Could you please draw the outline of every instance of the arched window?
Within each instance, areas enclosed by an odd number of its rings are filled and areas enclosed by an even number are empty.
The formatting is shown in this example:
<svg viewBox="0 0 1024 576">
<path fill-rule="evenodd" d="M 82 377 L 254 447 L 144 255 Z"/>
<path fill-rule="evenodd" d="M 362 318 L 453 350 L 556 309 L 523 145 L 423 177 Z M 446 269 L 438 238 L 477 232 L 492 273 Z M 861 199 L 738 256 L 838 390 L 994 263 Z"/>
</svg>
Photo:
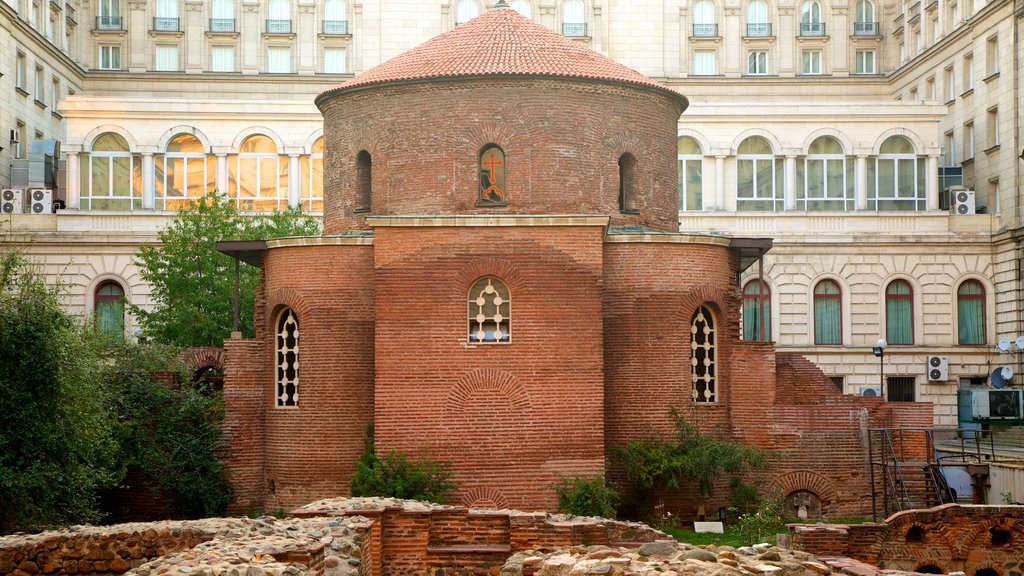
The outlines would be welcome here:
<svg viewBox="0 0 1024 576">
<path fill-rule="evenodd" d="M 636 158 L 631 154 L 625 153 L 618 159 L 619 175 L 619 199 L 620 209 L 622 212 L 633 213 L 637 212 L 636 193 L 635 185 L 636 175 Z"/>
<path fill-rule="evenodd" d="M 841 305 L 841 291 L 839 285 L 834 280 L 822 280 L 814 287 L 814 318 L 815 344 L 826 345 L 842 344 Z"/>
<path fill-rule="evenodd" d="M 868 208 L 878 210 L 901 210 L 910 211 L 926 209 L 925 186 L 926 171 L 924 166 L 925 160 L 916 156 L 913 146 L 905 137 L 893 136 L 883 142 L 878 156 L 873 163 L 869 163 L 868 192 Z"/>
<path fill-rule="evenodd" d="M 771 341 L 771 308 L 770 289 L 767 284 L 753 279 L 745 285 L 743 291 L 743 340 L 762 341 Z"/>
<path fill-rule="evenodd" d="M 716 20 L 715 7 L 714 3 L 710 0 L 699 0 L 694 4 L 693 13 L 693 36 L 702 37 L 712 37 L 718 35 Z"/>
<path fill-rule="evenodd" d="M 477 0 L 459 0 L 456 9 L 456 26 L 469 21 L 479 15 L 479 8 Z"/>
<path fill-rule="evenodd" d="M 985 291 L 983 285 L 978 280 L 968 280 L 960 284 L 957 294 L 958 330 L 959 344 L 966 345 L 984 345 L 986 340 L 985 319 Z"/>
<path fill-rule="evenodd" d="M 477 280 L 469 290 L 468 299 L 468 340 L 472 343 L 510 343 L 511 331 L 510 291 L 503 281 L 494 276 L 487 276 Z"/>
<path fill-rule="evenodd" d="M 742 141 L 737 150 L 737 211 L 781 211 L 784 207 L 784 170 L 778 168 L 771 146 L 767 140 L 758 136 L 752 136 Z"/>
<path fill-rule="evenodd" d="M 821 20 L 821 7 L 817 0 L 804 0 L 801 7 L 801 20 L 800 35 L 810 35 L 815 36 L 824 34 L 824 25 Z"/>
<path fill-rule="evenodd" d="M 716 339 L 714 318 L 710 310 L 706 306 L 702 306 L 697 309 L 692 319 L 690 331 L 692 398 L 695 403 L 709 403 L 717 401 L 716 378 Z"/>
<path fill-rule="evenodd" d="M 889 345 L 911 345 L 914 341 L 913 318 L 913 292 L 909 283 L 903 280 L 893 280 L 886 288 L 885 296 L 886 306 L 886 340 Z"/>
<path fill-rule="evenodd" d="M 109 132 L 101 135 L 95 140 L 89 153 L 83 155 L 82 162 L 86 168 L 81 170 L 81 209 L 116 210 L 129 210 L 142 208 L 142 183 L 141 156 L 130 152 L 128 143 L 118 134 Z"/>
<path fill-rule="evenodd" d="M 192 134 L 179 134 L 168 142 L 165 154 L 154 155 L 154 184 L 156 203 L 156 208 L 160 210 L 178 210 L 192 200 L 216 189 L 216 181 L 215 158 L 207 155 L 201 142 Z"/>
<path fill-rule="evenodd" d="M 479 173 L 478 206 L 504 206 L 508 204 L 508 196 L 505 186 L 506 162 L 503 150 L 498 145 L 490 144 L 482 149 L 478 161 Z"/>
<path fill-rule="evenodd" d="M 372 158 L 368 151 L 362 150 L 357 154 L 356 163 L 356 184 L 357 188 L 356 193 L 356 211 L 369 211 L 372 206 Z"/>
<path fill-rule="evenodd" d="M 513 0 L 510 4 L 511 8 L 516 11 L 520 14 L 528 18 L 532 17 L 532 8 L 530 4 L 529 0 Z"/>
<path fill-rule="evenodd" d="M 288 158 L 279 156 L 276 145 L 269 137 L 262 135 L 253 135 L 242 142 L 238 154 L 228 159 L 228 195 L 236 200 L 239 208 L 243 210 L 264 210 L 283 209 L 287 207 L 289 186 Z"/>
<path fill-rule="evenodd" d="M 104 281 L 97 286 L 94 297 L 94 314 L 96 327 L 101 334 L 115 342 L 122 342 L 124 335 L 125 293 L 121 285 L 113 281 Z"/>
<path fill-rule="evenodd" d="M 563 25 L 563 35 L 574 37 L 585 37 L 587 34 L 587 30 L 585 12 L 585 6 L 582 0 L 566 0 L 563 5 L 562 15 Z"/>
<path fill-rule="evenodd" d="M 856 5 L 855 12 L 855 27 L 854 31 L 855 35 L 878 35 L 878 24 L 875 18 L 875 8 L 873 4 L 870 0 L 859 0 Z"/>
<path fill-rule="evenodd" d="M 291 17 L 290 2 L 287 0 L 269 0 L 269 19 L 279 21 L 290 21 Z"/>
<path fill-rule="evenodd" d="M 768 8 L 765 0 L 751 0 L 747 7 L 747 36 L 771 36 L 771 27 L 768 18 Z"/>
<path fill-rule="evenodd" d="M 300 157 L 301 183 L 300 203 L 303 210 L 319 211 L 323 210 L 323 174 L 324 138 L 320 137 L 316 140 L 311 148 L 311 155 Z"/>
<path fill-rule="evenodd" d="M 331 22 L 347 22 L 347 8 L 345 0 L 326 0 L 324 6 L 324 20 Z"/>
<path fill-rule="evenodd" d="M 160 26 L 160 19 L 173 19 L 174 29 L 177 30 L 178 8 L 178 0 L 158 0 L 156 6 L 156 15 L 157 21 L 154 28 L 158 30 L 169 29 L 165 27 Z"/>
<path fill-rule="evenodd" d="M 299 370 L 299 325 L 297 317 L 290 308 L 285 308 L 279 313 L 276 325 L 275 358 L 276 378 L 276 407 L 296 407 L 298 402 Z"/>
<path fill-rule="evenodd" d="M 702 175 L 703 152 L 699 144 L 694 138 L 683 136 L 678 139 L 679 185 L 679 205 L 681 210 L 696 211 L 703 210 Z"/>
<path fill-rule="evenodd" d="M 821 136 L 811 143 L 806 157 L 797 163 L 797 207 L 806 210 L 834 210 L 841 211 L 855 209 L 854 162 L 848 162 L 841 145 L 835 138 L 828 136 Z"/>
<path fill-rule="evenodd" d="M 234 0 L 213 0 L 212 7 L 211 18 L 219 20 L 231 20 L 231 27 L 226 30 L 221 30 L 215 26 L 211 26 L 211 31 L 234 31 Z"/>
</svg>

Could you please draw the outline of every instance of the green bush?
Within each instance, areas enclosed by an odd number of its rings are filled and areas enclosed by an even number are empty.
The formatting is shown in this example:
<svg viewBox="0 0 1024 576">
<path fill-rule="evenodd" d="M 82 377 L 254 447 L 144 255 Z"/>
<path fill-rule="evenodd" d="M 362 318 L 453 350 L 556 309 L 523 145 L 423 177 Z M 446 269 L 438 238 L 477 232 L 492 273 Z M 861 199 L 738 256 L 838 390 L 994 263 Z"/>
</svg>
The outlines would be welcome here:
<svg viewBox="0 0 1024 576">
<path fill-rule="evenodd" d="M 618 493 L 612 488 L 606 485 L 603 478 L 599 477 L 585 478 L 575 477 L 571 479 L 560 478 L 559 482 L 549 485 L 558 494 L 558 508 L 559 512 L 581 516 L 594 516 L 608 518 L 615 518 L 619 499 Z"/>
<path fill-rule="evenodd" d="M 370 427 L 363 454 L 357 462 L 355 474 L 351 482 L 351 491 L 353 496 L 366 496 L 391 497 L 427 501 L 437 503 L 446 503 L 448 495 L 456 486 L 449 481 L 453 475 L 449 463 L 436 461 L 426 456 L 416 460 L 410 460 L 405 452 L 390 451 L 382 458 L 378 457 L 373 446 L 372 429 Z"/>
<path fill-rule="evenodd" d="M 786 525 L 782 516 L 783 498 L 776 494 L 761 500 L 758 510 L 754 512 L 743 514 L 738 518 L 736 526 L 739 533 L 745 544 L 753 544 L 765 542 L 775 534 L 783 530 Z"/>
</svg>

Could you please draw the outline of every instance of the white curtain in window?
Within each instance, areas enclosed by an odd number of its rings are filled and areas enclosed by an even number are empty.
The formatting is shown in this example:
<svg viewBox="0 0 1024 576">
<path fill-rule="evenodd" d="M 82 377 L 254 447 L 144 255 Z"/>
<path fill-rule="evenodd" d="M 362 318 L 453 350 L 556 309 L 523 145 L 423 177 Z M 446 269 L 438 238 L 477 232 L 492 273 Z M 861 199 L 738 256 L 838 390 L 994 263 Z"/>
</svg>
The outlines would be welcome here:
<svg viewBox="0 0 1024 576">
<path fill-rule="evenodd" d="M 528 0 L 512 0 L 510 7 L 515 10 L 525 17 L 531 17 L 532 8 Z"/>
<path fill-rule="evenodd" d="M 120 0 L 100 0 L 100 17 L 120 17 Z"/>
<path fill-rule="evenodd" d="M 748 24 L 762 24 L 768 22 L 767 11 L 767 3 L 763 0 L 751 0 L 748 6 L 747 20 Z"/>
<path fill-rule="evenodd" d="M 213 71 L 222 72 L 234 72 L 234 47 L 214 47 L 212 51 L 212 67 Z"/>
<path fill-rule="evenodd" d="M 156 56 L 155 69 L 161 71 L 178 71 L 178 47 L 158 46 L 156 49 Z"/>
<path fill-rule="evenodd" d="M 476 17 L 479 12 L 479 7 L 476 0 L 459 0 L 457 7 L 456 18 L 456 23 L 459 24 L 466 22 Z"/>
<path fill-rule="evenodd" d="M 856 22 L 861 23 L 874 22 L 874 6 L 869 0 L 860 0 L 856 7 Z"/>
<path fill-rule="evenodd" d="M 709 0 L 699 0 L 694 7 L 694 24 L 711 24 L 715 23 L 715 10 L 713 2 Z"/>
<path fill-rule="evenodd" d="M 287 73 L 291 72 L 291 68 L 290 47 L 270 47 L 268 50 L 268 72 L 273 73 Z"/>
<path fill-rule="evenodd" d="M 563 23 L 570 24 L 580 24 L 585 23 L 585 11 L 583 2 L 580 0 L 567 0 L 563 7 Z"/>
<path fill-rule="evenodd" d="M 693 73 L 696 75 L 715 75 L 715 52 L 711 50 L 698 50 L 694 52 L 694 66 Z"/>
<path fill-rule="evenodd" d="M 288 0 L 270 0 L 269 11 L 270 20 L 291 20 L 290 8 Z"/>
<path fill-rule="evenodd" d="M 178 18 L 178 5 L 177 0 L 158 0 L 156 16 L 159 18 Z"/>
<path fill-rule="evenodd" d="M 213 19 L 234 19 L 233 0 L 213 0 L 212 15 Z"/>
<path fill-rule="evenodd" d="M 346 6 L 344 0 L 327 0 L 324 7 L 324 20 L 331 21 L 347 21 Z"/>
<path fill-rule="evenodd" d="M 330 73 L 341 74 L 346 72 L 346 52 L 344 48 L 324 48 L 324 73 Z"/>
</svg>

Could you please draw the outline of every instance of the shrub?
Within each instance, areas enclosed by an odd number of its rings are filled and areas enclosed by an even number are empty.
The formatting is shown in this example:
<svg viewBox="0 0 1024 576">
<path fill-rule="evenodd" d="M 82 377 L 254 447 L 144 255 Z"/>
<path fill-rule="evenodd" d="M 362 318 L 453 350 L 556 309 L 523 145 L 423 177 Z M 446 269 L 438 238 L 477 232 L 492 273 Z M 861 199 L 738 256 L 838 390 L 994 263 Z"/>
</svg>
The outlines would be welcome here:
<svg viewBox="0 0 1024 576">
<path fill-rule="evenodd" d="M 737 521 L 737 530 L 746 544 L 752 544 L 764 542 L 770 537 L 785 527 L 782 515 L 783 498 L 776 494 L 762 499 L 758 511 L 741 515 Z"/>
<path fill-rule="evenodd" d="M 619 499 L 617 491 L 606 485 L 603 478 L 599 477 L 585 478 L 575 477 L 571 479 L 560 478 L 559 482 L 549 485 L 558 495 L 558 508 L 559 512 L 583 516 L 594 516 L 608 518 L 615 518 Z"/>
<path fill-rule="evenodd" d="M 455 484 L 449 481 L 453 475 L 449 463 L 436 461 L 426 456 L 411 461 L 406 453 L 391 450 L 382 459 L 376 454 L 373 444 L 371 427 L 364 447 L 364 451 L 356 465 L 356 472 L 351 482 L 351 491 L 354 496 L 367 496 L 390 497 L 420 500 L 438 503 L 446 503 L 448 494 L 455 488 Z"/>
</svg>

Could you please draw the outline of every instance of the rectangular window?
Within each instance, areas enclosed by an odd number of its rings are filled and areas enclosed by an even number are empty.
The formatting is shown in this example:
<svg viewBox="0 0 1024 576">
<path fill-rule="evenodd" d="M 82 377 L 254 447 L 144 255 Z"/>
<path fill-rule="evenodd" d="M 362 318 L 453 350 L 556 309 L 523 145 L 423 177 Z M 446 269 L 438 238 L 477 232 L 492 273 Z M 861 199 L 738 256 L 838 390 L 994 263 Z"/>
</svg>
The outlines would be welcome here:
<svg viewBox="0 0 1024 576">
<path fill-rule="evenodd" d="M 235 72 L 234 59 L 234 47 L 216 46 L 212 48 L 212 61 L 211 70 L 217 72 Z"/>
<path fill-rule="evenodd" d="M 996 213 L 1000 212 L 1001 205 L 1000 196 L 1000 182 L 998 177 L 994 177 L 989 180 L 989 194 L 987 206 L 990 213 Z"/>
<path fill-rule="evenodd" d="M 120 46 L 99 46 L 99 68 L 107 70 L 116 70 L 121 68 L 120 61 Z"/>
<path fill-rule="evenodd" d="M 944 165 L 948 167 L 955 166 L 955 144 L 954 133 L 952 130 L 944 133 Z"/>
<path fill-rule="evenodd" d="M 975 145 L 974 122 L 969 122 L 964 124 L 964 131 L 963 136 L 964 142 L 963 151 L 965 160 L 973 159 L 975 152 Z"/>
<path fill-rule="evenodd" d="M 955 86 L 954 75 L 952 66 L 950 66 L 945 68 L 943 72 L 944 90 L 944 95 L 946 102 L 951 102 L 955 100 Z"/>
<path fill-rule="evenodd" d="M 19 51 L 16 57 L 15 84 L 16 88 L 19 88 L 25 90 L 27 83 L 26 75 L 27 73 L 27 60 L 25 54 Z"/>
<path fill-rule="evenodd" d="M 935 100 L 935 77 L 931 77 L 926 80 L 925 96 L 926 100 Z"/>
<path fill-rule="evenodd" d="M 821 51 L 813 50 L 807 50 L 802 52 L 802 60 L 801 73 L 804 74 L 814 75 L 821 74 Z"/>
<path fill-rule="evenodd" d="M 50 106 L 52 112 L 57 112 L 57 105 L 59 101 L 60 97 L 60 83 L 59 79 L 54 79 L 52 82 L 52 87 L 50 97 L 51 97 Z"/>
<path fill-rule="evenodd" d="M 999 67 L 998 36 L 995 35 L 988 38 L 986 42 L 986 77 L 999 73 Z"/>
<path fill-rule="evenodd" d="M 906 61 L 906 53 L 905 46 L 902 42 L 898 46 L 898 54 L 899 62 L 902 63 Z"/>
<path fill-rule="evenodd" d="M 155 56 L 155 70 L 160 71 L 178 71 L 178 46 L 157 46 Z"/>
<path fill-rule="evenodd" d="M 679 176 L 679 201 L 681 210 L 690 211 L 698 211 L 703 209 L 702 192 L 702 158 L 698 155 L 687 154 L 678 156 Z"/>
<path fill-rule="evenodd" d="M 886 378 L 887 389 L 886 392 L 886 399 L 891 402 L 915 402 L 915 377 L 895 377 L 891 376 Z"/>
<path fill-rule="evenodd" d="M 346 61 L 346 50 L 343 48 L 324 48 L 324 73 L 339 74 L 343 74 L 347 72 Z"/>
<path fill-rule="evenodd" d="M 876 74 L 875 61 L 875 51 L 873 50 L 856 51 L 856 65 L 855 69 L 857 74 Z"/>
<path fill-rule="evenodd" d="M 914 88 L 910 89 L 908 97 L 909 102 L 910 101 L 917 101 L 918 99 L 918 90 L 915 86 Z"/>
<path fill-rule="evenodd" d="M 748 74 L 753 75 L 762 75 L 767 74 L 767 51 L 752 51 L 748 53 Z"/>
<path fill-rule="evenodd" d="M 931 20 L 932 42 L 934 44 L 938 42 L 940 38 L 940 30 L 937 16 Z"/>
<path fill-rule="evenodd" d="M 844 389 L 844 376 L 831 376 L 830 378 L 833 384 L 837 389 L 841 394 Z"/>
<path fill-rule="evenodd" d="M 16 131 L 18 135 L 18 142 L 14 144 L 13 154 L 15 159 L 25 159 L 24 150 L 26 150 L 27 139 L 27 133 L 26 126 L 23 122 L 17 121 Z"/>
<path fill-rule="evenodd" d="M 696 50 L 694 53 L 694 58 L 693 75 L 715 75 L 715 50 Z"/>
<path fill-rule="evenodd" d="M 973 58 L 973 54 L 971 53 L 964 56 L 963 61 L 963 75 L 964 91 L 966 92 L 974 89 Z"/>
<path fill-rule="evenodd" d="M 43 68 L 38 66 L 35 68 L 34 85 L 34 89 L 35 99 L 40 102 L 44 102 L 44 73 Z"/>
<path fill-rule="evenodd" d="M 992 108 L 988 109 L 986 116 L 986 141 L 988 149 L 999 146 L 1000 142 L 999 133 L 999 118 L 997 106 Z"/>
<path fill-rule="evenodd" d="M 289 46 L 275 46 L 268 48 L 268 56 L 267 71 L 270 73 L 291 73 L 291 51 Z"/>
</svg>

